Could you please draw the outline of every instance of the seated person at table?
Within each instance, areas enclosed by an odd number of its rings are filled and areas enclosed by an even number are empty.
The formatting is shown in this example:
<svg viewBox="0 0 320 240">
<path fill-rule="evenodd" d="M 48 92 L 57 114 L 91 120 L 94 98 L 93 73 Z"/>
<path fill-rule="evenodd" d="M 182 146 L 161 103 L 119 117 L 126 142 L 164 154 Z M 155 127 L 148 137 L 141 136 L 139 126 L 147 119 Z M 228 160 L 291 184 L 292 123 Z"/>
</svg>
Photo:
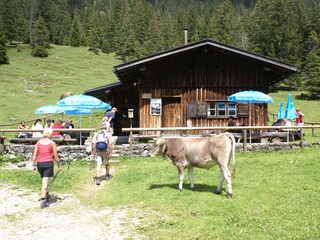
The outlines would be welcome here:
<svg viewBox="0 0 320 240">
<path fill-rule="evenodd" d="M 43 137 L 42 133 L 43 129 L 43 127 L 41 123 L 41 119 L 37 119 L 33 125 L 32 125 L 31 129 L 34 130 L 41 130 L 41 132 L 33 132 L 32 135 L 33 138 L 38 138 Z"/>
<path fill-rule="evenodd" d="M 65 123 L 64 123 L 62 128 L 65 129 L 73 129 L 74 127 L 74 126 L 71 119 L 67 119 Z M 72 138 L 76 138 L 77 134 L 76 132 L 64 132 L 64 134 L 62 135 L 66 136 L 64 135 L 69 135 L 71 139 Z"/>
<path fill-rule="evenodd" d="M 236 121 L 235 122 L 234 117 L 230 116 L 228 119 L 228 127 L 233 127 L 237 126 Z M 242 130 L 238 129 L 239 130 L 228 130 L 228 132 L 235 133 L 242 133 Z"/>
<path fill-rule="evenodd" d="M 47 123 L 45 124 L 44 129 L 52 129 L 53 123 L 51 119 L 47 119 Z"/>
<path fill-rule="evenodd" d="M 285 126 L 286 124 L 286 119 L 278 119 L 277 121 L 272 124 L 272 126 Z M 280 129 L 270 129 L 267 131 L 272 132 L 278 132 L 282 130 Z"/>
<path fill-rule="evenodd" d="M 19 138 L 26 138 L 30 136 L 28 135 L 32 135 L 30 133 L 26 132 L 19 132 L 18 137 Z M 30 127 L 26 126 L 25 121 L 21 121 L 20 125 L 19 125 L 18 129 L 30 129 L 28 128 Z"/>
<path fill-rule="evenodd" d="M 57 120 L 53 125 L 52 127 L 53 131 L 52 135 L 50 135 L 54 138 L 55 137 L 62 137 L 61 133 L 59 132 L 61 131 L 55 131 L 55 129 L 62 129 L 62 122 L 61 120 Z"/>
</svg>

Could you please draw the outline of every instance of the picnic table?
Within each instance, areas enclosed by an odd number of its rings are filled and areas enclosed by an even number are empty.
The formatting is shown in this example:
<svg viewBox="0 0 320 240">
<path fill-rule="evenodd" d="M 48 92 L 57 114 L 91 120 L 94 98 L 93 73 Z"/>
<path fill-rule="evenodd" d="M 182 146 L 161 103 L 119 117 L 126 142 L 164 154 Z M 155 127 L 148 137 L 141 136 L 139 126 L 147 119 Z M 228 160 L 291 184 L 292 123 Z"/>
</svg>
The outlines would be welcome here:
<svg viewBox="0 0 320 240">
<path fill-rule="evenodd" d="M 292 141 L 294 140 L 294 136 L 295 130 L 294 133 L 290 131 L 276 131 L 274 132 L 257 132 L 251 133 L 251 136 L 250 135 L 249 133 L 245 134 L 247 135 L 247 142 L 251 137 L 251 141 L 263 143 L 264 142 L 275 142 L 288 141 L 286 142 Z M 244 141 L 244 133 L 232 133 L 238 143 Z"/>
</svg>

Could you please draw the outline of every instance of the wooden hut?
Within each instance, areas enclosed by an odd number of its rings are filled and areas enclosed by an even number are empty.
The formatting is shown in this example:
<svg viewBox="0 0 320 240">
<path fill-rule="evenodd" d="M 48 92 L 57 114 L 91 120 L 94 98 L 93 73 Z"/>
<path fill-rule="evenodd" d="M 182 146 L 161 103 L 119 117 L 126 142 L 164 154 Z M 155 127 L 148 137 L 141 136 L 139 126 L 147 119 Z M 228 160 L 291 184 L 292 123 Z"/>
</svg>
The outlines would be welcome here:
<svg viewBox="0 0 320 240">
<path fill-rule="evenodd" d="M 255 90 L 267 93 L 270 86 L 297 72 L 297 68 L 292 65 L 208 39 L 190 44 L 115 66 L 114 71 L 118 78 L 118 82 L 86 91 L 85 93 L 99 98 L 118 108 L 115 124 L 116 134 L 121 134 L 121 128 L 131 126 L 128 117 L 128 109 L 134 109 L 134 115 L 132 127 L 152 128 L 157 127 L 175 127 L 196 126 L 200 127 L 215 126 L 226 126 L 229 115 L 235 118 L 238 125 L 248 125 L 248 104 L 228 102 L 228 96 L 240 91 L 249 90 Z M 251 119 L 252 126 L 262 126 L 268 124 L 268 104 L 256 104 L 252 106 Z"/>
</svg>

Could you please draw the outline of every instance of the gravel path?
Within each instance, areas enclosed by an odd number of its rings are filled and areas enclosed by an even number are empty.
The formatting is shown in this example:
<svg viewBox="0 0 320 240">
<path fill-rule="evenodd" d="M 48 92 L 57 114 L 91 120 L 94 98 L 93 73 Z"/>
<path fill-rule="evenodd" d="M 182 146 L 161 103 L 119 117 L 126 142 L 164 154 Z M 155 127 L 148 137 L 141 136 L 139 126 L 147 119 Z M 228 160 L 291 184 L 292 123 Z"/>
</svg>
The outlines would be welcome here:
<svg viewBox="0 0 320 240">
<path fill-rule="evenodd" d="M 66 194 L 62 195 L 54 195 L 50 202 L 50 206 L 42 210 L 40 209 L 39 194 L 26 189 L 22 189 L 12 185 L 6 185 L 0 184 L 0 240 L 36 240 L 40 239 L 53 240 L 75 239 L 79 240 L 98 239 L 112 240 L 129 239 L 141 239 L 141 236 L 134 234 L 133 228 L 139 224 L 138 218 L 130 218 L 128 215 L 129 211 L 125 208 L 117 210 L 107 207 L 97 211 L 82 205 L 79 200 L 71 195 Z"/>
</svg>

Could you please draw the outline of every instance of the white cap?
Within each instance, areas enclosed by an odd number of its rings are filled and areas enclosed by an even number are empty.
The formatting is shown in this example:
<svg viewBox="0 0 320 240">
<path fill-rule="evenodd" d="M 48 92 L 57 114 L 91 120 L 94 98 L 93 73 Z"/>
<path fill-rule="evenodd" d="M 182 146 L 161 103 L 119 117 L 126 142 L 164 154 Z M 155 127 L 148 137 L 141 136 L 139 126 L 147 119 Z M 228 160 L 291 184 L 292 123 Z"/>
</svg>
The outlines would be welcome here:
<svg viewBox="0 0 320 240">
<path fill-rule="evenodd" d="M 109 129 L 110 125 L 110 123 L 108 122 L 104 122 L 100 124 L 100 129 Z"/>
</svg>

